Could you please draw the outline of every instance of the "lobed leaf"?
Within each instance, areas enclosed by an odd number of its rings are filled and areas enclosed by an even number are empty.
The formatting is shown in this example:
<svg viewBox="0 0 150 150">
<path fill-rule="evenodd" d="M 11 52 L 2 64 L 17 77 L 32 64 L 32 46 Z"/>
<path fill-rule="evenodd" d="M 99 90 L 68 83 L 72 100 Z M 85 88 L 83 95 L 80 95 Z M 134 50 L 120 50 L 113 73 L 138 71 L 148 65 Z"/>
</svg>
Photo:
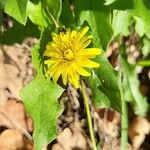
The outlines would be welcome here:
<svg viewBox="0 0 150 150">
<path fill-rule="evenodd" d="M 56 131 L 57 125 L 57 120 L 61 113 L 62 113 L 63 109 L 59 104 L 57 100 L 61 94 L 62 94 L 63 90 L 60 86 L 55 84 L 44 77 L 43 72 L 43 53 L 47 44 L 47 43 L 50 39 L 50 31 L 47 29 L 42 32 L 41 38 L 39 43 L 33 48 L 32 53 L 32 57 L 34 65 L 37 71 L 37 74 L 35 78 L 22 90 L 20 94 L 22 98 L 26 108 L 29 114 L 30 114 L 34 121 L 34 130 L 33 137 L 35 145 L 36 150 L 40 150 L 49 143 L 56 138 L 57 134 L 57 129 Z"/>
<path fill-rule="evenodd" d="M 53 141 L 56 138 L 57 134 L 57 120 L 61 113 L 62 113 L 63 109 L 58 103 L 57 100 L 63 91 L 62 88 L 57 85 L 53 83 L 48 80 L 46 80 L 44 76 L 38 75 L 37 75 L 35 79 L 30 82 L 21 92 L 20 94 L 23 99 L 27 112 L 30 114 L 33 119 L 34 123 L 34 130 L 33 137 L 35 145 L 36 150 L 40 150 L 49 143 Z"/>
</svg>

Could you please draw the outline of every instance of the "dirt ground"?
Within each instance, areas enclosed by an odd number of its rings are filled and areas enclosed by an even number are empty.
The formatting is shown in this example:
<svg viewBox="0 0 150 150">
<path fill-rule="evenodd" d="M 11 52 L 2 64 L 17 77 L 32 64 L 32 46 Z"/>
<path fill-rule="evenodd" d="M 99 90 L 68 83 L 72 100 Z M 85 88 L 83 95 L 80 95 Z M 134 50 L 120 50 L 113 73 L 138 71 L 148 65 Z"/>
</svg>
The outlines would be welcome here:
<svg viewBox="0 0 150 150">
<path fill-rule="evenodd" d="M 15 44 L 10 46 L 4 45 L 0 47 L 0 150 L 30 150 L 34 149 L 34 144 L 32 140 L 32 134 L 34 129 L 34 125 L 32 120 L 26 112 L 23 104 L 21 99 L 19 95 L 19 91 L 28 83 L 32 80 L 34 75 L 35 75 L 35 71 L 31 62 L 31 49 L 38 39 L 33 38 L 28 38 L 21 44 Z M 51 150 L 91 150 L 91 144 L 89 136 L 89 133 L 86 122 L 86 115 L 84 111 L 83 104 L 80 100 L 80 96 L 79 91 L 75 90 L 70 84 L 67 89 L 60 98 L 63 102 L 65 107 L 65 110 L 58 120 L 58 128 L 59 134 L 56 140 L 55 140 L 42 150 L 50 149 Z M 119 113 L 111 109 L 106 109 L 94 108 L 91 104 L 91 112 L 93 119 L 94 124 L 94 128 L 96 135 L 97 143 L 100 144 L 99 141 L 101 141 L 102 147 L 103 150 L 115 150 L 120 149 L 120 121 L 121 117 Z M 131 110 L 129 121 L 129 143 L 126 149 L 137 149 L 146 150 L 150 149 L 150 119 L 148 116 L 143 118 L 135 116 Z M 147 67 L 143 69 L 139 76 L 141 83 L 141 90 L 144 95 L 150 97 L 150 68 Z M 111 63 L 115 66 L 117 66 L 116 62 L 117 56 L 116 50 L 118 46 L 117 43 L 113 43 L 107 54 Z M 134 48 L 134 44 L 131 44 L 130 54 L 132 58 L 130 60 L 134 61 L 134 56 L 138 56 L 137 52 Z M 89 98 L 91 96 L 91 92 L 89 88 L 86 89 L 89 94 Z"/>
</svg>

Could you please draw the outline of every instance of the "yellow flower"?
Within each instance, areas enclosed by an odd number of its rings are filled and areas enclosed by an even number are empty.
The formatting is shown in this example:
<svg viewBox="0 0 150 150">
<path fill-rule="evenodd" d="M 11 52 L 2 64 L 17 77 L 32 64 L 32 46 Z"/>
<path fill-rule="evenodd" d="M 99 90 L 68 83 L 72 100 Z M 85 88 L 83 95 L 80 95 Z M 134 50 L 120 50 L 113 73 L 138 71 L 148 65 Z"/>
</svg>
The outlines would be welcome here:
<svg viewBox="0 0 150 150">
<path fill-rule="evenodd" d="M 47 46 L 44 55 L 50 58 L 44 62 L 48 65 L 48 69 L 46 73 L 48 75 L 56 82 L 61 75 L 64 86 L 65 85 L 69 82 L 76 88 L 79 88 L 79 81 L 80 75 L 84 76 L 88 76 L 92 75 L 83 67 L 96 68 L 94 67 L 99 67 L 99 64 L 91 60 L 89 60 L 102 52 L 99 48 L 86 48 L 91 42 L 91 36 L 84 35 L 88 32 L 89 28 L 85 26 L 85 28 L 78 32 L 73 30 L 67 29 L 66 32 L 61 32 L 58 34 L 53 33 L 52 36 L 52 40 Z"/>
</svg>

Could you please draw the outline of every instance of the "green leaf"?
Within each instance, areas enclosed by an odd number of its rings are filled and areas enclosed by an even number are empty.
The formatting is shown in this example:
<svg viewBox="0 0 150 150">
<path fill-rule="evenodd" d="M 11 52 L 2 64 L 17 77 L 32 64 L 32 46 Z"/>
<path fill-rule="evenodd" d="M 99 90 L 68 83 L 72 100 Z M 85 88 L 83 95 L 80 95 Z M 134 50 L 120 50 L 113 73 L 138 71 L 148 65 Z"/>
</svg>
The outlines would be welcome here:
<svg viewBox="0 0 150 150">
<path fill-rule="evenodd" d="M 33 3 L 29 1 L 28 4 L 28 9 L 27 10 L 28 16 L 33 23 L 43 27 L 47 27 L 48 25 L 48 21 L 46 19 L 45 15 L 42 11 L 43 7 L 42 9 L 42 2 L 40 1 L 36 2 L 38 3 Z"/>
<path fill-rule="evenodd" d="M 3 5 L 4 4 L 0 3 L 0 27 L 2 25 L 4 17 L 3 14 Z M 1 33 L 1 28 L 0 30 L 0 35 Z"/>
<path fill-rule="evenodd" d="M 59 19 L 61 12 L 62 7 L 62 3 L 61 0 L 45 0 L 44 2 L 41 0 L 38 1 L 28 2 L 28 15 L 31 21 L 36 24 L 42 27 L 54 27 L 52 26 L 56 23 L 55 22 L 58 24 Z"/>
<path fill-rule="evenodd" d="M 113 20 L 112 25 L 114 32 L 114 36 L 117 36 L 119 34 L 126 36 L 128 36 L 130 34 L 129 27 L 133 22 L 133 18 L 131 14 L 127 11 L 119 11 L 117 10 L 113 12 Z"/>
<path fill-rule="evenodd" d="M 142 49 L 142 53 L 144 57 L 147 57 L 150 53 L 150 39 L 149 39 L 146 37 L 144 37 L 143 42 L 144 45 Z"/>
<path fill-rule="evenodd" d="M 146 113 L 148 109 L 148 104 L 146 100 L 146 97 L 142 96 L 139 90 L 139 81 L 136 73 L 135 72 L 135 66 L 130 64 L 127 62 L 127 58 L 125 52 L 125 51 L 123 48 L 121 51 L 121 67 L 122 69 L 125 82 L 124 81 L 125 85 L 124 92 L 125 94 L 128 87 L 128 94 L 125 95 L 126 100 L 128 100 L 131 104 L 132 105 L 134 110 L 136 114 L 142 116 L 146 115 Z"/>
<path fill-rule="evenodd" d="M 114 9 L 121 10 L 125 10 L 132 9 L 134 4 L 134 1 L 136 0 L 125 0 L 127 1 L 121 0 L 117 0 L 110 5 L 109 6 L 112 10 L 116 10 Z M 110 1 L 111 1 L 112 0 L 110 0 Z"/>
<path fill-rule="evenodd" d="M 43 1 L 45 2 L 41 1 L 42 3 L 43 13 L 46 14 L 45 16 L 47 20 L 48 20 L 50 25 L 53 25 L 55 22 L 55 25 L 59 23 L 59 18 L 61 13 L 62 7 L 62 0 L 47 0 Z"/>
<path fill-rule="evenodd" d="M 9 15 L 14 18 L 19 22 L 25 25 L 27 20 L 27 6 L 28 0 L 6 0 L 5 5 L 5 12 Z"/>
<path fill-rule="evenodd" d="M 60 22 L 64 25 L 66 26 L 64 27 L 70 27 L 74 24 L 74 20 L 72 12 L 68 1 L 66 0 L 64 0 L 63 3 L 62 8 L 62 12 L 60 18 Z"/>
<path fill-rule="evenodd" d="M 138 34 L 141 38 L 143 36 L 145 32 L 144 23 L 145 22 L 141 21 L 143 20 L 138 17 L 134 17 L 135 21 L 136 21 L 135 26 L 135 30 Z"/>
<path fill-rule="evenodd" d="M 145 34 L 150 38 L 150 18 L 149 20 L 150 16 L 150 9 L 146 7 L 149 5 L 145 5 L 144 1 L 142 0 L 136 0 L 134 3 L 134 9 L 132 10 L 131 11 L 132 14 L 137 17 L 141 18 L 144 23 L 145 30 Z"/>
<path fill-rule="evenodd" d="M 40 32 L 38 28 L 34 24 L 29 21 L 25 24 L 27 25 L 25 26 L 21 24 L 16 21 L 14 21 L 13 27 L 9 29 L 10 30 L 4 32 L 0 37 L 0 43 L 2 44 L 6 44 L 11 45 L 15 43 L 22 43 L 25 38 L 30 37 L 38 37 L 40 36 Z"/>
<path fill-rule="evenodd" d="M 110 12 L 107 8 L 108 7 L 104 6 L 102 2 L 98 0 L 87 0 L 86 2 L 82 0 L 77 0 L 76 3 L 75 7 L 75 11 L 76 19 L 79 21 L 80 25 L 83 24 L 84 20 L 85 22 L 86 20 L 91 28 L 93 37 L 93 42 L 94 42 L 96 47 L 102 47 L 105 51 L 112 37 L 113 33 L 110 22 L 111 13 Z"/>
<path fill-rule="evenodd" d="M 117 0 L 105 0 L 104 6 L 105 5 L 109 5 L 115 2 Z"/>
<path fill-rule="evenodd" d="M 36 150 L 40 150 L 49 143 L 56 138 L 57 134 L 57 120 L 61 113 L 62 113 L 63 109 L 59 104 L 57 100 L 59 98 L 63 91 L 63 89 L 59 86 L 50 81 L 44 77 L 43 72 L 43 53 L 47 44 L 48 41 L 50 41 L 50 32 L 49 30 L 45 30 L 42 34 L 40 41 L 33 49 L 32 52 L 32 57 L 34 65 L 37 71 L 37 74 L 35 78 L 22 90 L 20 94 L 22 98 L 28 113 L 30 114 L 34 121 L 34 130 L 33 137 L 35 145 Z"/>
<path fill-rule="evenodd" d="M 47 26 L 53 27 L 53 26 L 55 23 L 55 21 L 58 25 L 59 18 L 61 13 L 62 5 L 62 4 L 61 0 L 46 0 L 44 1 L 40 0 L 36 2 L 32 1 L 34 2 L 30 2 L 29 0 L 28 5 L 28 15 L 31 21 L 36 24 L 42 27 L 49 27 Z"/>
<path fill-rule="evenodd" d="M 34 132 L 33 136 L 36 150 L 41 150 L 43 146 L 45 146 L 49 143 L 56 138 L 57 134 L 57 129 L 56 131 L 57 124 L 57 120 L 63 110 L 58 103 L 57 100 L 63 91 L 59 86 L 45 79 L 44 76 L 38 75 L 37 75 L 35 79 L 30 82 L 21 92 L 21 96 L 22 98 L 28 113 L 30 114 L 34 121 Z"/>
<path fill-rule="evenodd" d="M 98 78 L 94 72 L 92 73 L 92 77 L 89 77 L 88 80 L 90 87 L 91 87 L 93 100 L 95 106 L 102 108 L 107 108 L 111 107 L 110 101 L 106 94 L 102 91 L 104 90 L 102 90 L 100 85 L 102 85 L 100 80 Z"/>
<path fill-rule="evenodd" d="M 121 112 L 121 106 L 120 91 L 119 87 L 118 74 L 112 67 L 108 61 L 105 55 L 106 54 L 102 54 L 102 55 L 97 57 L 95 61 L 100 63 L 100 67 L 98 69 L 94 69 L 95 75 L 98 80 L 99 80 L 98 84 L 99 82 L 98 90 L 102 92 L 102 94 L 106 94 L 105 95 L 104 101 L 106 102 L 106 98 L 109 98 L 109 103 L 107 101 L 107 104 L 111 104 L 111 107 L 120 112 Z M 98 100 L 96 103 L 98 103 L 98 101 L 102 101 L 101 100 L 102 97 L 97 97 L 96 100 Z M 93 91 L 97 89 L 92 87 Z"/>
<path fill-rule="evenodd" d="M 137 33 L 138 33 L 140 37 L 144 35 L 145 33 L 150 39 L 150 25 L 149 27 L 150 21 L 150 7 L 146 4 L 148 3 L 143 3 L 147 0 L 135 0 L 134 3 L 133 7 L 127 10 L 122 11 L 114 10 L 113 13 L 113 28 L 115 33 L 114 36 L 115 36 L 119 33 L 120 35 L 120 33 L 125 36 L 129 35 L 129 29 L 128 29 L 130 25 L 134 22 L 135 22 L 135 29 Z"/>
</svg>

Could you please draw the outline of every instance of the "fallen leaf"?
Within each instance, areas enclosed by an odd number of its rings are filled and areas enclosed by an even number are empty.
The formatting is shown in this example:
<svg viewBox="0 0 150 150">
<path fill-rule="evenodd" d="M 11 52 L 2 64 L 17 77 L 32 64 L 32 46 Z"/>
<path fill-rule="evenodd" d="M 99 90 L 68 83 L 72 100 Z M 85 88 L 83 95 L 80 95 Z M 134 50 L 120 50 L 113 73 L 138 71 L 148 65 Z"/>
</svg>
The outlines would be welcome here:
<svg viewBox="0 0 150 150">
<path fill-rule="evenodd" d="M 149 134 L 150 130 L 150 125 L 147 118 L 145 117 L 136 117 L 131 123 L 129 129 L 129 137 L 133 146 L 134 149 L 137 150 L 138 150 L 143 142 L 144 142 L 145 138 L 146 135 Z"/>
<path fill-rule="evenodd" d="M 3 131 L 0 136 L 0 150 L 22 150 L 20 149 L 32 150 L 32 143 L 31 145 L 28 141 L 28 144 L 26 140 L 26 143 L 23 136 L 18 130 L 10 129 L 6 129 L 8 130 Z"/>
<path fill-rule="evenodd" d="M 19 130 L 21 130 L 21 128 L 30 132 L 33 131 L 33 123 L 30 117 L 26 114 L 24 106 L 20 100 L 20 102 L 12 99 L 10 100 L 8 100 L 5 104 L 0 106 L 0 126 L 5 126 L 9 128 L 15 128 Z"/>
</svg>

